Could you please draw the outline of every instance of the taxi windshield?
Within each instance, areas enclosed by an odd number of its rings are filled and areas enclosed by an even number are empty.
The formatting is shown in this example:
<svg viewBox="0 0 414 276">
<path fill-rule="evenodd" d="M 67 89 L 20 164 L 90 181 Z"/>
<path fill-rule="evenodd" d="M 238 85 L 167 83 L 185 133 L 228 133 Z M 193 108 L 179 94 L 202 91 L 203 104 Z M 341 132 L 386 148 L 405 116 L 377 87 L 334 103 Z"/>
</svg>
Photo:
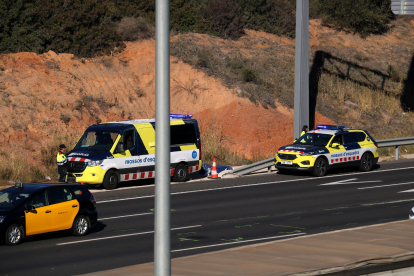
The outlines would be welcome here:
<svg viewBox="0 0 414 276">
<path fill-rule="evenodd" d="M 29 197 L 29 193 L 19 190 L 5 190 L 0 192 L 0 209 L 11 209 L 18 206 L 20 204 L 27 198 Z"/>
<path fill-rule="evenodd" d="M 326 146 L 332 137 L 334 135 L 328 134 L 309 133 L 305 133 L 305 134 L 295 141 L 294 144 L 299 145 L 305 145 L 322 146 Z"/>
<path fill-rule="evenodd" d="M 109 151 L 112 147 L 119 133 L 120 132 L 114 131 L 103 131 L 97 130 L 99 131 L 86 131 L 73 150 L 82 150 L 103 151 Z"/>
</svg>

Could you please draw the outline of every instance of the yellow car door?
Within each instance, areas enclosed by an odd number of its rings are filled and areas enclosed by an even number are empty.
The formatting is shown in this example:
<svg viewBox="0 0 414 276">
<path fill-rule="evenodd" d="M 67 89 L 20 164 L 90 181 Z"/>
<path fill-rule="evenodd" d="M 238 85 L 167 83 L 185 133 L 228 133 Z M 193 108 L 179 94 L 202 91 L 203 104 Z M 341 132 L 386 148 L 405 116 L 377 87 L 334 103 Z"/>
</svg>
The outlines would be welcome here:
<svg viewBox="0 0 414 276">
<path fill-rule="evenodd" d="M 50 232 L 53 227 L 52 220 L 52 211 L 51 206 L 48 206 L 45 192 L 41 193 L 43 194 L 38 195 L 29 202 L 25 206 L 32 210 L 25 211 L 25 215 L 26 233 L 27 236 L 32 235 Z"/>
<path fill-rule="evenodd" d="M 48 194 L 52 215 L 52 225 L 53 223 L 52 231 L 57 231 L 70 229 L 77 214 L 79 210 L 79 203 L 75 198 L 74 200 L 71 193 L 68 189 L 61 187 L 55 187 L 48 190 Z"/>
</svg>

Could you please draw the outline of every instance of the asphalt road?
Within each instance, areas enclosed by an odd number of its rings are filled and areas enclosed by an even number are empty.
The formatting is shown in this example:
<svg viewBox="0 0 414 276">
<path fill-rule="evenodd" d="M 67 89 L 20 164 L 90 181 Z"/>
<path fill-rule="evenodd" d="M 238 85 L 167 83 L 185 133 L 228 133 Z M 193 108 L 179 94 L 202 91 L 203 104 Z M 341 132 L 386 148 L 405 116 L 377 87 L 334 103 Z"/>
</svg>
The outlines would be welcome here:
<svg viewBox="0 0 414 276">
<path fill-rule="evenodd" d="M 316 178 L 306 174 L 279 175 L 274 173 L 237 178 L 173 184 L 171 188 L 171 241 L 172 257 L 178 257 L 255 243 L 270 241 L 294 236 L 312 234 L 408 219 L 409 210 L 414 206 L 414 160 L 397 161 L 381 163 L 368 173 L 361 173 L 356 170 L 332 171 L 326 177 Z M 14 247 L 0 245 L 0 275 L 72 275 L 81 274 L 153 261 L 153 225 L 154 187 L 150 181 L 131 183 L 115 191 L 91 189 L 98 201 L 97 205 L 99 216 L 98 223 L 86 237 L 72 237 L 65 231 L 26 239 L 22 244 Z"/>
</svg>

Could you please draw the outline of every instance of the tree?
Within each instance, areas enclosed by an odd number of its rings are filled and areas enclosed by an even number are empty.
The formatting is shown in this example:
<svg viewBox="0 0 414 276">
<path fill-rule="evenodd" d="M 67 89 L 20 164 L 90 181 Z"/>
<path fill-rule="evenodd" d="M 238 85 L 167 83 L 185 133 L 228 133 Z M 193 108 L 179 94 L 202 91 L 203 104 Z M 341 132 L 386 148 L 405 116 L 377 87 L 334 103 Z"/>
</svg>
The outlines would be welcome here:
<svg viewBox="0 0 414 276">
<path fill-rule="evenodd" d="M 391 10 L 391 0 L 349 0 L 345 1 L 341 0 L 318 0 L 319 3 L 318 8 L 318 13 L 322 15 L 323 20 L 323 24 L 336 28 L 350 31 L 355 33 L 359 33 L 363 38 L 371 34 L 379 34 L 385 32 L 387 29 L 387 25 L 394 17 L 394 16 Z"/>
</svg>

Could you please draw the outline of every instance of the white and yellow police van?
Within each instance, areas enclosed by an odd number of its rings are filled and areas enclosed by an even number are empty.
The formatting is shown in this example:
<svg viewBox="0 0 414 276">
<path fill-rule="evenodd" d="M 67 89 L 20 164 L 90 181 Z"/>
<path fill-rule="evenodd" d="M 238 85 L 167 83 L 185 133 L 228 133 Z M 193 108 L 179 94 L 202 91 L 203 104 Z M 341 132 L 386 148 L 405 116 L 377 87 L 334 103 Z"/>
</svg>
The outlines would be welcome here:
<svg viewBox="0 0 414 276">
<path fill-rule="evenodd" d="M 144 119 L 113 122 L 97 124 L 88 127 L 72 151 L 67 154 L 68 164 L 68 182 L 103 185 L 107 189 L 113 189 L 117 187 L 119 182 L 151 178 L 155 178 L 155 134 L 156 124 L 155 119 Z M 183 182 L 187 180 L 188 174 L 202 169 L 200 133 L 197 120 L 191 119 L 192 115 L 171 114 L 170 118 L 171 144 L 171 175 L 173 181 Z"/>
<path fill-rule="evenodd" d="M 377 151 L 378 145 L 366 130 L 346 128 L 344 126 L 318 125 L 316 129 L 309 131 L 300 137 L 292 144 L 279 148 L 275 156 L 275 166 L 281 174 L 290 171 L 307 171 L 311 172 L 316 176 L 324 176 L 328 170 L 334 168 L 359 166 L 360 171 L 370 171 L 378 161 L 379 156 Z"/>
</svg>

